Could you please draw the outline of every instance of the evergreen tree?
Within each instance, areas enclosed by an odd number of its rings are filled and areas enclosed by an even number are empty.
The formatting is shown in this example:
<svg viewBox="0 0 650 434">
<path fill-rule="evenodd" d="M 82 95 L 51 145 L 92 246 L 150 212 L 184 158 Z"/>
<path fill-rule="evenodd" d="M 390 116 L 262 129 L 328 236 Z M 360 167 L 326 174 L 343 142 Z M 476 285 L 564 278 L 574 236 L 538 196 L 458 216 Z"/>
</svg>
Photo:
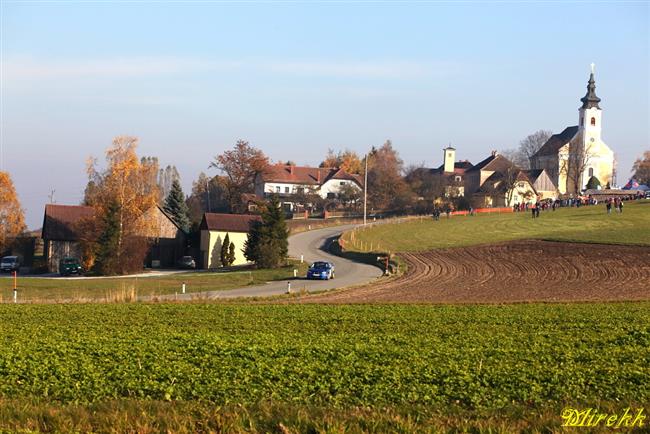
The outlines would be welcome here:
<svg viewBox="0 0 650 434">
<path fill-rule="evenodd" d="M 119 206 L 116 201 L 111 201 L 108 206 L 106 212 L 102 218 L 102 224 L 103 228 L 97 242 L 97 250 L 95 262 L 92 270 L 99 274 L 105 275 L 110 274 L 114 274 L 117 268 L 117 263 L 118 259 L 117 252 L 119 248 L 120 231 L 119 216 Z"/>
<path fill-rule="evenodd" d="M 178 179 L 174 178 L 168 195 L 165 200 L 165 203 L 163 208 L 171 217 L 180 228 L 187 233 L 190 228 L 189 210 L 185 201 L 185 197 Z"/>
<path fill-rule="evenodd" d="M 276 268 L 281 265 L 286 260 L 288 253 L 288 231 L 285 220 L 283 211 L 280 205 L 278 198 L 274 195 L 268 205 L 261 214 L 261 221 L 255 221 L 251 226 L 245 246 L 244 254 L 247 259 L 254 262 L 259 268 Z"/>
<path fill-rule="evenodd" d="M 236 258 L 235 249 L 235 244 L 232 242 L 231 241 L 229 248 L 229 252 L 228 256 L 229 264 L 231 265 L 235 262 Z"/>
<path fill-rule="evenodd" d="M 588 180 L 586 187 L 588 189 L 598 189 L 601 185 L 600 181 L 597 177 L 593 176 Z"/>
<path fill-rule="evenodd" d="M 226 267 L 231 265 L 231 263 L 229 255 L 229 251 L 230 243 L 229 234 L 227 233 L 222 243 L 220 255 L 221 262 L 222 266 Z"/>
</svg>

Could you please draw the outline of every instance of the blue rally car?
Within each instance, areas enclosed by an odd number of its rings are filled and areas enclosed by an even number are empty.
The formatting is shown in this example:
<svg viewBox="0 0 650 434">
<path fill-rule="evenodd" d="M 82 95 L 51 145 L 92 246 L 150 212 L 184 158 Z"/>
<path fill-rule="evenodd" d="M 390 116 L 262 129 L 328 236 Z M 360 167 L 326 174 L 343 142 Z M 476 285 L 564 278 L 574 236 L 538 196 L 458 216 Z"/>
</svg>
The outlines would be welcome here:
<svg viewBox="0 0 650 434">
<path fill-rule="evenodd" d="M 307 272 L 307 279 L 319 279 L 326 280 L 335 278 L 334 266 L 332 263 L 323 261 L 319 261 L 312 263 Z"/>
</svg>

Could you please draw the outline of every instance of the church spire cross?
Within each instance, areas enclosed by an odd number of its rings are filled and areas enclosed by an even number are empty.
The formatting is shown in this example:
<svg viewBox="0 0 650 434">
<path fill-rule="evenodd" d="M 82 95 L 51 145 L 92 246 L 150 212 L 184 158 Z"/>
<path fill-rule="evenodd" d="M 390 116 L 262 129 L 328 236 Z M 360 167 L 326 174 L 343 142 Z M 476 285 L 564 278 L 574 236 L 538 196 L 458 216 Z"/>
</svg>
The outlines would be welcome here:
<svg viewBox="0 0 650 434">
<path fill-rule="evenodd" d="M 591 72 L 587 87 L 587 94 L 580 100 L 583 104 L 581 108 L 585 109 L 594 108 L 600 109 L 599 104 L 601 100 L 600 98 L 596 96 L 595 89 L 596 88 L 595 83 L 594 74 L 595 64 L 591 62 Z"/>
</svg>

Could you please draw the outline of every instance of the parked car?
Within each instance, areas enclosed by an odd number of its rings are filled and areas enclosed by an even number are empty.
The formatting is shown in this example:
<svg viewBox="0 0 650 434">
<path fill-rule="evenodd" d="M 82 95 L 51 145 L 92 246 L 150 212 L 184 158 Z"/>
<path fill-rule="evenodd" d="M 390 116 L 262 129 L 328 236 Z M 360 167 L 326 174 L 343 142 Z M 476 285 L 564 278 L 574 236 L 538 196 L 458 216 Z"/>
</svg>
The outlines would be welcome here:
<svg viewBox="0 0 650 434">
<path fill-rule="evenodd" d="M 192 256 L 182 256 L 177 262 L 177 264 L 179 268 L 188 269 L 195 269 L 196 265 L 195 261 Z"/>
<path fill-rule="evenodd" d="M 64 276 L 68 276 L 74 274 L 80 275 L 83 273 L 83 269 L 78 259 L 73 257 L 62 258 L 59 262 L 59 271 L 60 275 Z"/>
<path fill-rule="evenodd" d="M 11 272 L 18 271 L 20 267 L 20 262 L 18 256 L 6 256 L 1 259 L 0 264 L 0 272 Z"/>
<path fill-rule="evenodd" d="M 307 279 L 320 279 L 324 280 L 333 279 L 335 275 L 334 265 L 332 263 L 324 261 L 318 261 L 311 264 L 307 272 Z"/>
</svg>

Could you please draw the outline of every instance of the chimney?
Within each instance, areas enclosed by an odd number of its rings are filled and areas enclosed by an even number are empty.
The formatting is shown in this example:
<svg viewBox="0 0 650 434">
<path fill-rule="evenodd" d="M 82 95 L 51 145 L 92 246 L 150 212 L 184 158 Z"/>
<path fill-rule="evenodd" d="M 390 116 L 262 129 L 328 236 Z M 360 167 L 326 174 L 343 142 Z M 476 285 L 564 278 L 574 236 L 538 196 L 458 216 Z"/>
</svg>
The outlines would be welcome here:
<svg viewBox="0 0 650 434">
<path fill-rule="evenodd" d="M 321 170 L 319 169 L 317 169 L 317 181 L 320 185 L 321 179 Z"/>
<path fill-rule="evenodd" d="M 290 174 L 293 175 L 294 173 L 294 166 L 292 165 L 289 166 L 290 170 Z"/>
</svg>

